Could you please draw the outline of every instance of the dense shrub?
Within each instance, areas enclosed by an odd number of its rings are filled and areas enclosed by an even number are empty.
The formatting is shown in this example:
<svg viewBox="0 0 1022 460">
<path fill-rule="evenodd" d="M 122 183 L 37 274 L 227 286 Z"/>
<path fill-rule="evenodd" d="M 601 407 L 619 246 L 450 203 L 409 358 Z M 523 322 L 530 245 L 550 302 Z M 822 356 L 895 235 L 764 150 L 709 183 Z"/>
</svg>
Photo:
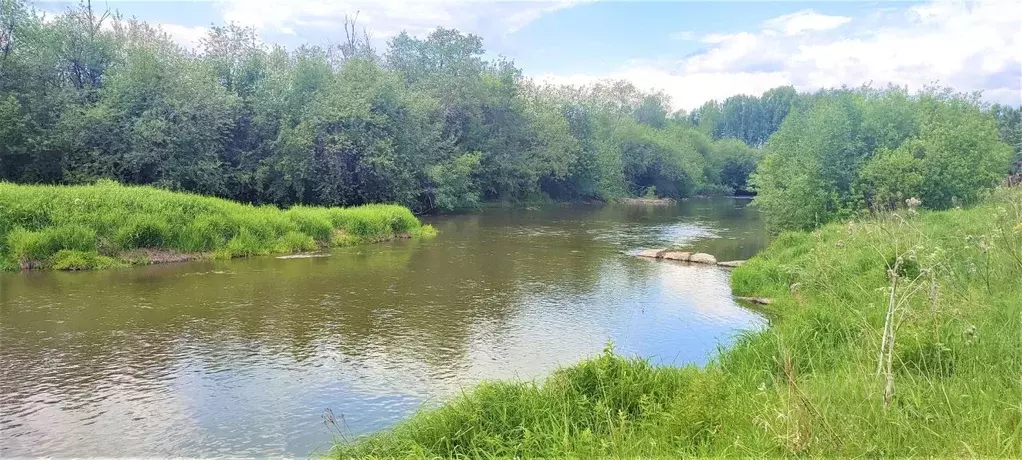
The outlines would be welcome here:
<svg viewBox="0 0 1022 460">
<path fill-rule="evenodd" d="M 983 111 L 978 101 L 968 96 L 930 91 L 911 96 L 902 91 L 838 91 L 822 94 L 811 106 L 791 113 L 766 143 L 765 156 L 751 179 L 758 194 L 755 203 L 765 211 L 769 222 L 778 229 L 807 229 L 863 209 L 888 209 L 911 197 L 919 199 L 924 207 L 945 209 L 957 204 L 976 203 L 987 190 L 999 184 L 1009 171 L 1013 148 L 1001 142 L 997 120 L 988 112 Z"/>
</svg>

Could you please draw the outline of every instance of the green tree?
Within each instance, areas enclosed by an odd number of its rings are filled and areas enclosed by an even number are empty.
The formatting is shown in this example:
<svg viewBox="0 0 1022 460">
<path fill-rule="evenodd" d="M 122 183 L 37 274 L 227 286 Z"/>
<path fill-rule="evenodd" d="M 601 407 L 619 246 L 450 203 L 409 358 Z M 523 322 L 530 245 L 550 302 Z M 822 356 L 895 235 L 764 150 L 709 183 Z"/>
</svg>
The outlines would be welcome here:
<svg viewBox="0 0 1022 460">
<path fill-rule="evenodd" d="M 1013 173 L 1018 174 L 1022 173 L 1022 107 L 1014 107 L 998 104 L 994 104 L 990 109 L 990 113 L 994 116 L 998 123 L 1001 141 L 1013 148 L 1015 153 L 1013 163 Z"/>
<path fill-rule="evenodd" d="M 881 210 L 897 209 L 905 199 L 921 196 L 923 181 L 923 161 L 916 156 L 922 147 L 918 140 L 903 143 L 895 151 L 884 148 L 865 163 L 859 173 L 858 182 L 856 186 L 863 199 L 865 206 L 870 209 Z"/>
<path fill-rule="evenodd" d="M 475 186 L 473 176 L 478 168 L 482 154 L 477 152 L 459 156 L 448 162 L 432 166 L 427 173 L 431 186 L 429 190 L 430 210 L 451 211 L 477 208 L 480 202 L 480 198 L 477 187 Z"/>
<path fill-rule="evenodd" d="M 839 90 L 820 93 L 807 108 L 795 110 L 767 142 L 765 156 L 750 180 L 758 193 L 755 203 L 765 211 L 769 222 L 779 228 L 809 228 L 856 210 L 860 207 L 889 208 L 911 195 L 920 198 L 924 206 L 940 209 L 954 204 L 975 202 L 985 190 L 994 186 L 1007 174 L 1011 148 L 999 141 L 996 118 L 982 111 L 975 97 L 952 93 L 948 90 L 931 90 L 912 96 L 897 88 L 878 90 L 864 88 L 857 90 Z"/>
<path fill-rule="evenodd" d="M 1009 171 L 1012 152 L 1012 148 L 1000 141 L 997 123 L 994 117 L 981 111 L 977 100 L 956 95 L 926 93 L 921 98 L 919 145 L 917 154 L 923 161 L 922 199 L 924 206 L 940 209 L 949 207 L 956 203 L 967 204 L 976 202 L 983 191 L 1000 183 Z"/>
<path fill-rule="evenodd" d="M 748 146 L 743 142 L 736 139 L 722 139 L 713 143 L 712 166 L 715 170 L 712 177 L 724 188 L 726 193 L 733 194 L 750 194 L 751 192 L 748 182 L 749 177 L 755 170 L 761 156 L 761 151 Z"/>
</svg>

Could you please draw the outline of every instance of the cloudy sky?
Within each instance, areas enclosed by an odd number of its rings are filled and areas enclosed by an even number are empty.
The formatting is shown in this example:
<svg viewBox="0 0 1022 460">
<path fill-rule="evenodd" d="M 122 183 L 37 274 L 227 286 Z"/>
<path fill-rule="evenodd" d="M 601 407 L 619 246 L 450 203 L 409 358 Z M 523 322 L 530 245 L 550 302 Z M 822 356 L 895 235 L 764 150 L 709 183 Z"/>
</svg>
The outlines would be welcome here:
<svg viewBox="0 0 1022 460">
<path fill-rule="evenodd" d="M 962 91 L 982 90 L 986 100 L 1018 105 L 1022 99 L 1022 0 L 979 2 L 773 2 L 591 1 L 571 0 L 508 2 L 430 0 L 426 1 L 238 0 L 200 1 L 141 1 L 93 0 L 94 4 L 105 3 L 124 14 L 159 24 L 181 43 L 193 46 L 211 24 L 234 23 L 255 27 L 266 42 L 292 47 L 304 43 L 327 44 L 341 40 L 343 17 L 358 13 L 359 22 L 368 28 L 380 48 L 401 29 L 420 37 L 439 25 L 481 35 L 489 55 L 511 57 L 527 75 L 553 82 L 581 84 L 605 78 L 627 79 L 644 88 L 661 89 L 670 94 L 675 108 L 691 109 L 706 101 L 741 93 L 756 94 L 774 86 L 791 84 L 802 90 L 871 83 L 875 86 L 891 83 L 916 89 L 935 82 Z M 37 1 L 36 8 L 59 13 L 66 3 Z"/>
</svg>

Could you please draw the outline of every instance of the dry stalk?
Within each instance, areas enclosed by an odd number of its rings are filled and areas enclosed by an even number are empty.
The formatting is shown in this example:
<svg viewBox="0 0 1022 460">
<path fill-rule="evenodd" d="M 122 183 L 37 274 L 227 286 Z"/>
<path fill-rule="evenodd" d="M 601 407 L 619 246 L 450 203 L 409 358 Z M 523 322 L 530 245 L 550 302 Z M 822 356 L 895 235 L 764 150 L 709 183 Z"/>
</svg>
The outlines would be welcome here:
<svg viewBox="0 0 1022 460">
<path fill-rule="evenodd" d="M 899 271 L 903 260 L 900 256 L 896 261 L 894 267 L 889 270 L 888 274 L 891 280 L 891 291 L 889 297 L 888 307 L 885 319 L 877 369 L 877 374 L 884 373 L 885 380 L 884 393 L 884 404 L 885 408 L 889 406 L 894 390 L 893 364 L 894 344 L 895 338 L 894 315 L 898 304 L 897 299 L 897 290 L 899 278 Z"/>
</svg>

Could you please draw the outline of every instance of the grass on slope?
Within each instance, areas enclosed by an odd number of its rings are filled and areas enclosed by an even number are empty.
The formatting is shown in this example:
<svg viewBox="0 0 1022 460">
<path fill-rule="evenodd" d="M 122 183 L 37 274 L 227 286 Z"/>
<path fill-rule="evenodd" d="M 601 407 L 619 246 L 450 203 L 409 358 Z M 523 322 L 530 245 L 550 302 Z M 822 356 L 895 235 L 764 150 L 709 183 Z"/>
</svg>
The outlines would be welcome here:
<svg viewBox="0 0 1022 460">
<path fill-rule="evenodd" d="M 913 455 L 1022 457 L 1022 189 L 1001 189 L 976 208 L 933 212 L 902 211 L 851 223 L 828 225 L 812 232 L 782 234 L 767 250 L 733 273 L 732 284 L 737 295 L 773 296 L 771 328 L 745 336 L 705 368 L 654 367 L 642 360 L 621 358 L 608 349 L 603 355 L 557 372 L 540 385 L 529 382 L 487 382 L 437 409 L 423 411 L 390 430 L 351 442 L 338 442 L 331 454 L 338 457 L 675 457 L 681 455 L 814 456 L 896 456 Z M 893 351 L 889 373 L 880 349 L 892 298 Z M 893 386 L 885 399 L 888 375 Z"/>
<path fill-rule="evenodd" d="M 430 234 L 436 231 L 424 225 L 406 208 L 395 205 L 367 205 L 349 208 L 331 208 L 296 206 L 284 211 L 272 206 L 252 206 L 221 199 L 146 187 L 123 186 L 111 181 L 103 181 L 95 185 L 73 186 L 18 185 L 0 182 L 0 268 L 10 270 L 22 268 L 84 269 L 101 268 L 128 263 L 148 263 L 147 255 L 157 252 L 184 253 L 189 257 L 210 257 L 225 258 L 264 254 L 307 251 L 330 245 L 339 246 L 394 237 L 403 234 Z"/>
</svg>

